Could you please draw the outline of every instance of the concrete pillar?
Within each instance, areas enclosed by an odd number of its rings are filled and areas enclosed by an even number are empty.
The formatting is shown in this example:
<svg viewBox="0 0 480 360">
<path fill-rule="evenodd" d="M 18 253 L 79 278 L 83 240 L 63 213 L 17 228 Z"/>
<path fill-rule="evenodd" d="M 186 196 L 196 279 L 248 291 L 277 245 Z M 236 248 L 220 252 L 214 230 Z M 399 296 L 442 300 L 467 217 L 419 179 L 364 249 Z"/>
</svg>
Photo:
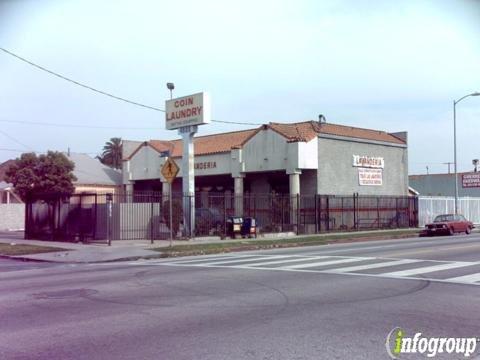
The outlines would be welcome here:
<svg viewBox="0 0 480 360">
<path fill-rule="evenodd" d="M 165 181 L 162 181 L 162 203 L 163 203 L 169 200 L 169 196 L 171 189 L 172 185 Z"/>
<path fill-rule="evenodd" d="M 200 207 L 204 208 L 208 208 L 210 206 L 209 201 L 209 193 L 212 189 L 211 185 L 206 187 L 202 187 L 200 193 L 200 199 L 201 203 Z"/>
<path fill-rule="evenodd" d="M 194 149 L 193 140 L 194 136 L 197 131 L 197 126 L 187 126 L 179 129 L 179 133 L 183 139 L 182 173 L 183 203 L 183 209 L 184 231 L 186 237 L 190 238 L 194 236 L 195 226 L 195 186 L 194 163 Z"/>
<path fill-rule="evenodd" d="M 296 171 L 287 175 L 289 175 L 290 209 L 291 209 L 290 218 L 291 224 L 294 225 L 294 230 L 298 232 L 297 225 L 299 220 L 297 216 L 300 191 L 300 177 L 301 171 Z"/>
<path fill-rule="evenodd" d="M 133 202 L 134 183 L 134 181 L 128 181 L 130 182 L 125 185 L 126 198 L 126 202 Z"/>
<path fill-rule="evenodd" d="M 243 216 L 243 204 L 244 184 L 244 176 L 234 177 L 234 196 L 235 216 Z"/>
</svg>

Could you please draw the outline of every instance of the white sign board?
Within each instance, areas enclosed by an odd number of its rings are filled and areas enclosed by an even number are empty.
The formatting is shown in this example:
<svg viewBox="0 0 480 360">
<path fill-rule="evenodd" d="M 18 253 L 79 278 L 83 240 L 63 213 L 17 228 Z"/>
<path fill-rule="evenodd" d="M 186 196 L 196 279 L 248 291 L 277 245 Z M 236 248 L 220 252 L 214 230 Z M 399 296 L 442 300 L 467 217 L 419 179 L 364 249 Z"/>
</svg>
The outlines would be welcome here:
<svg viewBox="0 0 480 360">
<path fill-rule="evenodd" d="M 356 167 L 380 168 L 384 168 L 384 158 L 382 157 L 373 157 L 367 156 L 353 155 L 353 166 Z"/>
<path fill-rule="evenodd" d="M 204 93 L 195 94 L 166 101 L 166 129 L 171 130 L 183 127 L 210 123 L 211 119 L 211 109 L 208 94 Z"/>
<path fill-rule="evenodd" d="M 362 186 L 382 186 L 383 181 L 382 176 L 382 172 L 384 172 L 380 169 L 374 169 L 360 168 L 358 169 L 359 181 L 359 185 Z"/>
</svg>

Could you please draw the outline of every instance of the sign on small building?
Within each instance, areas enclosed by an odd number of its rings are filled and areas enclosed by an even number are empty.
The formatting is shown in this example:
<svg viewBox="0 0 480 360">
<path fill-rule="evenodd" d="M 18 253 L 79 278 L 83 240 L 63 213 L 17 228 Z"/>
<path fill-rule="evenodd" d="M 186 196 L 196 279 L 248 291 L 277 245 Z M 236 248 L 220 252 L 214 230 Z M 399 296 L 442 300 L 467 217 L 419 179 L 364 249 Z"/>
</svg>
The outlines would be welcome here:
<svg viewBox="0 0 480 360">
<path fill-rule="evenodd" d="M 358 169 L 359 181 L 359 185 L 362 186 L 382 186 L 383 182 L 382 171 L 382 169 L 376 169 L 360 168 Z"/>
<path fill-rule="evenodd" d="M 353 155 L 353 166 L 355 167 L 376 168 L 384 168 L 384 158 L 382 157 L 362 156 L 358 155 Z"/>
<path fill-rule="evenodd" d="M 468 174 L 462 174 L 462 187 L 465 188 L 471 188 L 480 187 L 480 173 L 470 173 Z"/>
</svg>

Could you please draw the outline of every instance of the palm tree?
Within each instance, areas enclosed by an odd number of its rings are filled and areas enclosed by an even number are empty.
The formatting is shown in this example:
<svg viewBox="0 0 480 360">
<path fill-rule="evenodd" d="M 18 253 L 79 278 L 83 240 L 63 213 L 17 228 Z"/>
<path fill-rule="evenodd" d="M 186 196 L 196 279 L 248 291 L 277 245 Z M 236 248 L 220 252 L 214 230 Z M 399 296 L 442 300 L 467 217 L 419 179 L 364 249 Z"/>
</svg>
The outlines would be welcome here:
<svg viewBox="0 0 480 360">
<path fill-rule="evenodd" d="M 102 163 L 115 169 L 121 169 L 122 161 L 122 149 L 121 138 L 114 137 L 109 140 L 111 141 L 106 142 L 101 156 L 96 156 Z"/>
</svg>

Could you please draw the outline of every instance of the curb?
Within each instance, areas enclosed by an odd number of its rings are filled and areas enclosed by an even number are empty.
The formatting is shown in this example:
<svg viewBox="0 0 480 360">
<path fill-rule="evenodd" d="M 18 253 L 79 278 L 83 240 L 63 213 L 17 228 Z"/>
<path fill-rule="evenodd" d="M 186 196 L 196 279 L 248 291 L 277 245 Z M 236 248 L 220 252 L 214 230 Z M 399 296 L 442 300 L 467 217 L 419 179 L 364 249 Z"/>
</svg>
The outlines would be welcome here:
<svg viewBox="0 0 480 360">
<path fill-rule="evenodd" d="M 34 259 L 26 257 L 21 256 L 17 256 L 5 255 L 0 254 L 0 259 L 6 259 L 19 261 L 28 262 L 48 263 L 55 263 L 55 261 L 40 259 Z"/>
<path fill-rule="evenodd" d="M 281 248 L 293 248 L 339 244 L 388 240 L 397 240 L 405 238 L 413 238 L 420 237 L 418 232 L 398 235 L 393 234 L 383 237 L 381 233 L 378 233 L 377 236 L 369 237 L 361 237 L 349 239 L 336 239 L 328 240 L 322 244 L 314 244 L 302 243 L 302 237 L 298 238 L 298 243 L 272 244 L 271 246 L 250 244 L 244 248 L 233 246 L 216 252 L 212 251 L 199 250 L 171 252 L 158 251 L 158 254 L 121 257 L 114 259 L 94 261 L 61 261 L 41 259 L 35 259 L 27 257 L 28 255 L 22 256 L 0 255 L 1 258 L 19 261 L 44 263 L 65 264 L 90 264 L 107 263 L 131 261 L 157 259 L 172 258 L 188 256 L 200 256 L 205 255 L 246 251 L 271 250 Z M 272 241 L 277 239 L 268 239 Z"/>
</svg>

